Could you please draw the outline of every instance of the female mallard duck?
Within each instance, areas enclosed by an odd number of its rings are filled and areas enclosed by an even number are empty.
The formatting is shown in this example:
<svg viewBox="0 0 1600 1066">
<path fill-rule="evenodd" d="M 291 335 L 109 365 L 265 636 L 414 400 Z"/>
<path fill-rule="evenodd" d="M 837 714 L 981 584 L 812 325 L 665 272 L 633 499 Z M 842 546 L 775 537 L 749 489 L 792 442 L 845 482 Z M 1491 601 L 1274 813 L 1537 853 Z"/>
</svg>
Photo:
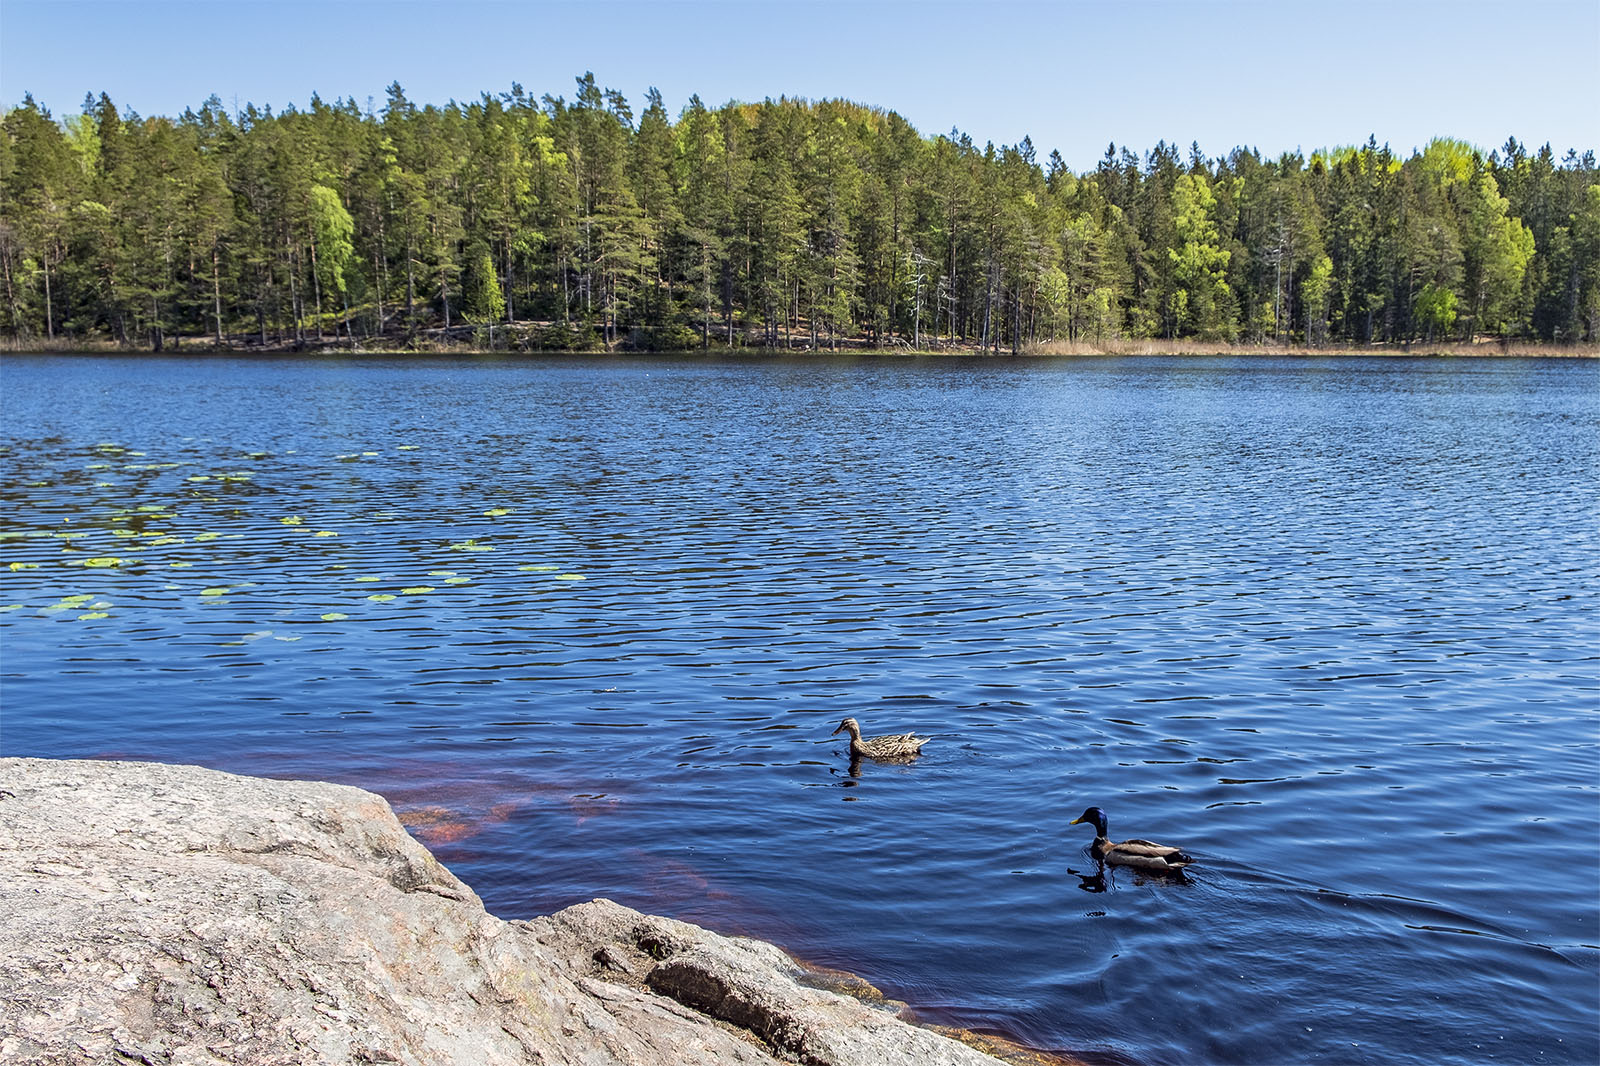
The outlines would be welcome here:
<svg viewBox="0 0 1600 1066">
<path fill-rule="evenodd" d="M 1088 823 L 1095 827 L 1097 835 L 1091 847 L 1091 853 L 1096 859 L 1109 864 L 1127 866 L 1146 871 L 1173 873 L 1179 872 L 1195 860 L 1176 847 L 1160 845 L 1147 840 L 1135 839 L 1114 843 L 1107 838 L 1107 819 L 1104 811 L 1098 807 L 1090 807 L 1069 824 Z"/>
<path fill-rule="evenodd" d="M 847 731 L 850 737 L 849 749 L 852 759 L 863 757 L 875 759 L 903 759 L 916 757 L 928 739 L 910 734 L 883 736 L 863 740 L 859 725 L 854 718 L 845 718 L 830 736 Z"/>
</svg>

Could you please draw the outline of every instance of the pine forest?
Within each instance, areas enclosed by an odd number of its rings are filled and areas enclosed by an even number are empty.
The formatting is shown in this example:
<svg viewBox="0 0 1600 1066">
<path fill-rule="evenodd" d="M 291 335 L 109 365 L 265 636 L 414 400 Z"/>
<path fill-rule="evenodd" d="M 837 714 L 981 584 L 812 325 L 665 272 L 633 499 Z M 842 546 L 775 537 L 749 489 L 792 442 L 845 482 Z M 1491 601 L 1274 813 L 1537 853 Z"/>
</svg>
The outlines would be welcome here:
<svg viewBox="0 0 1600 1066">
<path fill-rule="evenodd" d="M 1217 158 L 1162 142 L 1142 153 L 1112 144 L 1091 172 L 1073 173 L 1056 152 L 1041 161 L 1031 143 L 979 145 L 962 132 L 927 137 L 894 112 L 838 100 L 772 99 L 710 107 L 694 96 L 674 121 L 653 89 L 640 111 L 586 74 L 571 97 L 529 97 L 520 86 L 467 103 L 416 106 L 395 83 L 380 106 L 311 99 L 308 108 L 226 110 L 216 97 L 176 118 L 137 116 L 101 94 L 61 121 L 29 96 L 0 121 L 0 336 L 13 346 L 121 345 L 135 348 L 486 347 L 526 350 L 675 350 L 720 347 L 1021 352 L 1126 340 L 1344 348 L 1441 342 L 1582 344 L 1600 339 L 1600 180 L 1593 151 L 1532 149 L 1512 139 L 1490 151 L 1442 137 L 1404 157 L 1375 142 L 1268 159 L 1246 147 Z"/>
</svg>

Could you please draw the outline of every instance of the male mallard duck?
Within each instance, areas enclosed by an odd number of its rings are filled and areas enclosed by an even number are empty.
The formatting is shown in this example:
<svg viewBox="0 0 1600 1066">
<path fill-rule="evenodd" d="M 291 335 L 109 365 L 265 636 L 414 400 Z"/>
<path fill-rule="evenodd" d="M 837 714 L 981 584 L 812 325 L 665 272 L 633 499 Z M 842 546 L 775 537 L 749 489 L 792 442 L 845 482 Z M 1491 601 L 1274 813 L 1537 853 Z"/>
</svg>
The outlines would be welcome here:
<svg viewBox="0 0 1600 1066">
<path fill-rule="evenodd" d="M 850 739 L 849 751 L 852 758 L 864 757 L 876 759 L 901 759 L 915 757 L 928 739 L 910 734 L 883 736 L 863 740 L 858 722 L 853 718 L 845 718 L 830 736 L 842 732 L 848 732 Z"/>
<path fill-rule="evenodd" d="M 1104 863 L 1127 866 L 1146 871 L 1176 873 L 1195 861 L 1178 848 L 1160 845 L 1147 840 L 1135 839 L 1114 843 L 1107 838 L 1107 819 L 1104 811 L 1098 807 L 1090 807 L 1069 824 L 1087 823 L 1093 825 L 1097 834 L 1091 848 L 1092 856 Z"/>
</svg>

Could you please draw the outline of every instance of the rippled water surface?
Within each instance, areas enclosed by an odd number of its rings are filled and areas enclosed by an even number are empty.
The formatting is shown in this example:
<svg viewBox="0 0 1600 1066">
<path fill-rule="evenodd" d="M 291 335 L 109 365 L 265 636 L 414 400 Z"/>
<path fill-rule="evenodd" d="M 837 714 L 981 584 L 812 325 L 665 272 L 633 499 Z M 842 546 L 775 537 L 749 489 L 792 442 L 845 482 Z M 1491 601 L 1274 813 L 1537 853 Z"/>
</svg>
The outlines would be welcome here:
<svg viewBox="0 0 1600 1066">
<path fill-rule="evenodd" d="M 1600 1059 L 1600 613 L 1600 367 L 1591 361 L 595 359 L 519 360 L 8 357 L 2 362 L 0 748 L 7 755 L 143 758 L 355 783 L 387 795 L 415 831 L 503 917 L 527 916 L 598 896 L 777 941 L 804 959 L 857 971 L 929 1018 L 1120 1063 L 1592 1063 Z M 1200 861 L 1181 882 L 1096 874 L 1075 816 L 1091 803 L 1109 811 L 1112 834 L 1182 843 Z M 916 730 L 933 738 L 915 764 L 850 766 L 833 726 L 851 714 L 871 733 Z"/>
</svg>

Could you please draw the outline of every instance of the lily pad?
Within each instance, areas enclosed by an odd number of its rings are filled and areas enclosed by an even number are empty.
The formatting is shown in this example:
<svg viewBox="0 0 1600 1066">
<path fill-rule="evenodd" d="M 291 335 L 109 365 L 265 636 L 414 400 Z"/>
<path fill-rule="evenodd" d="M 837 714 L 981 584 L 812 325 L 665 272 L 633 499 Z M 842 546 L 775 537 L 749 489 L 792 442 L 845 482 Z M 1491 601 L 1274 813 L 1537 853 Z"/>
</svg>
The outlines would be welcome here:
<svg viewBox="0 0 1600 1066">
<path fill-rule="evenodd" d="M 373 583 L 377 582 L 381 579 L 376 576 L 365 575 L 353 578 L 354 581 L 360 583 Z"/>
<path fill-rule="evenodd" d="M 511 513 L 508 508 L 497 507 L 482 512 L 487 517 L 501 517 Z"/>
<path fill-rule="evenodd" d="M 94 599 L 93 594 L 78 594 L 62 597 L 59 602 L 63 605 L 68 606 L 81 606 L 88 603 Z"/>
<path fill-rule="evenodd" d="M 82 565 L 89 568 L 111 568 L 120 566 L 127 560 L 116 557 L 94 557 L 83 561 Z"/>
<path fill-rule="evenodd" d="M 376 602 L 389 602 L 397 598 L 394 594 L 374 594 L 366 597 L 369 601 Z"/>
<path fill-rule="evenodd" d="M 102 611 L 90 611 L 77 616 L 77 620 L 82 621 L 87 621 L 104 619 L 109 617 L 109 613 Z"/>
<path fill-rule="evenodd" d="M 40 564 L 31 562 L 12 562 L 8 564 L 8 569 L 14 572 L 18 571 L 27 570 L 39 569 Z"/>
<path fill-rule="evenodd" d="M 338 532 L 327 530 L 320 530 L 313 535 L 320 538 L 335 537 L 339 536 Z"/>
<path fill-rule="evenodd" d="M 396 450 L 403 451 L 409 451 L 418 450 L 420 446 L 407 444 L 405 445 L 400 445 L 396 446 Z"/>
<path fill-rule="evenodd" d="M 491 545 L 481 544 L 472 538 L 456 544 L 449 545 L 448 550 L 454 551 L 475 552 L 484 552 L 493 551 L 494 549 Z"/>
<path fill-rule="evenodd" d="M 456 572 L 448 570 L 435 570 L 427 572 L 429 577 L 447 578 L 456 576 Z"/>
<path fill-rule="evenodd" d="M 169 564 L 172 568 L 191 568 L 194 564 L 189 561 L 174 561 Z"/>
<path fill-rule="evenodd" d="M 517 569 L 524 572 L 552 572 L 556 571 L 560 568 L 554 565 L 531 564 L 521 566 Z"/>
<path fill-rule="evenodd" d="M 403 595 L 420 595 L 437 591 L 433 586 L 414 586 L 401 589 Z"/>
<path fill-rule="evenodd" d="M 303 524 L 305 520 L 302 516 L 296 515 L 291 515 L 278 519 L 283 524 L 289 526 L 298 526 Z"/>
<path fill-rule="evenodd" d="M 233 590 L 229 587 L 219 587 L 208 588 L 201 590 L 200 595 L 204 597 L 218 597 L 226 595 Z"/>
<path fill-rule="evenodd" d="M 222 534 L 208 531 L 195 534 L 192 539 L 197 543 L 212 541 L 218 539 Z"/>
<path fill-rule="evenodd" d="M 572 573 L 562 573 L 555 576 L 555 580 L 572 581 L 583 581 L 587 579 L 583 575 Z"/>
<path fill-rule="evenodd" d="M 445 584 L 450 585 L 461 585 L 470 583 L 472 579 L 465 577 L 456 576 L 445 579 Z"/>
<path fill-rule="evenodd" d="M 348 615 L 341 612 L 329 612 L 321 615 L 321 619 L 325 621 L 339 621 L 348 619 Z"/>
</svg>

